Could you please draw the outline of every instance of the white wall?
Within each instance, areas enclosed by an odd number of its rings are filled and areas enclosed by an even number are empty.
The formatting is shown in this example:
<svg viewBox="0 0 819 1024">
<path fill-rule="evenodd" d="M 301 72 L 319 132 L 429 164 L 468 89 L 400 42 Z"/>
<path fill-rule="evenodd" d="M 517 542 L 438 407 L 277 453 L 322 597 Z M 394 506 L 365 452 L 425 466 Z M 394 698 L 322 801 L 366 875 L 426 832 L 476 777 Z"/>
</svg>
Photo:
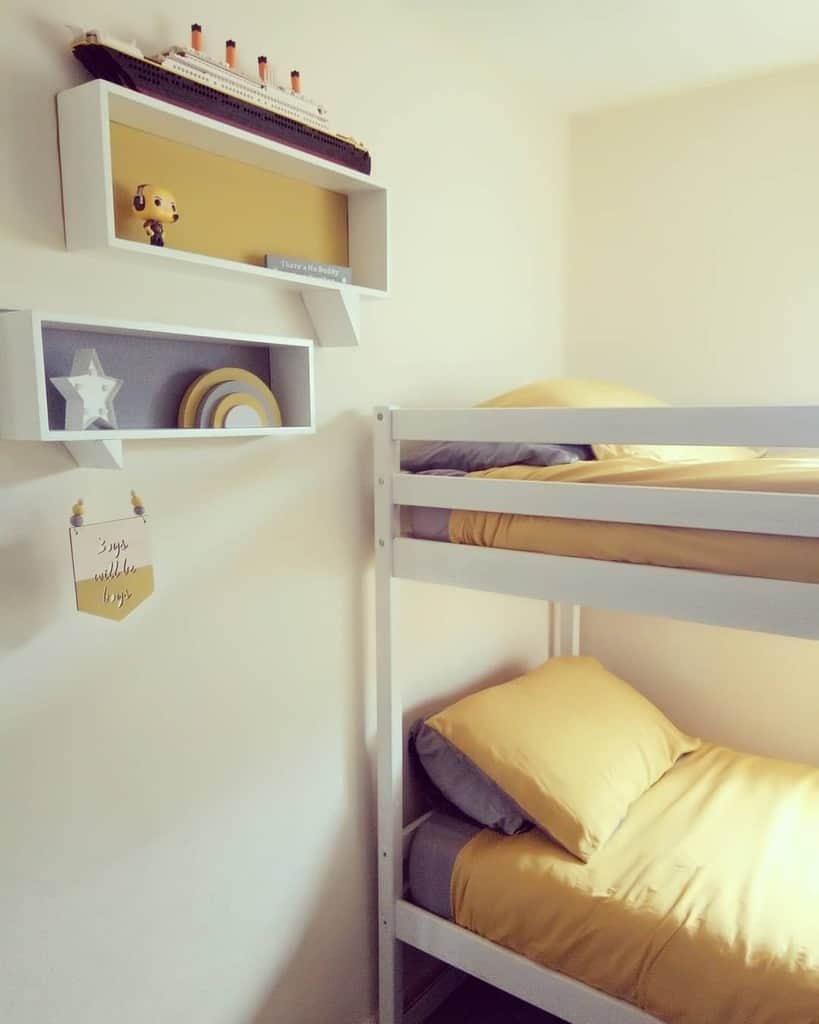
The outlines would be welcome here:
<svg viewBox="0 0 819 1024">
<path fill-rule="evenodd" d="M 507 79 L 455 38 L 443 37 L 396 3 L 233 5 L 201 0 L 194 11 L 214 45 L 231 33 L 249 62 L 266 49 L 281 72 L 300 65 L 306 92 L 325 99 L 339 126 L 368 140 L 378 176 L 392 186 L 393 296 L 365 309 L 361 348 L 317 351 L 318 434 L 313 438 L 243 443 L 128 443 L 122 474 L 79 471 L 59 446 L 0 443 L 0 955 L 0 1019 L 6 1024 L 311 1024 L 361 1021 L 374 1006 L 373 725 L 369 412 L 374 403 L 465 404 L 561 367 L 563 150 L 560 126 L 497 88 Z M 155 0 L 131 9 L 94 0 L 6 1 L 0 60 L 3 69 L 0 216 L 0 305 L 303 335 L 310 327 L 297 301 L 254 282 L 132 262 L 122 254 L 64 252 L 53 95 L 84 77 L 67 51 L 62 22 L 82 23 L 139 40 L 150 51 L 185 38 L 188 17 Z M 407 692 L 411 704 L 446 682 L 456 689 L 506 668 L 532 664 L 545 650 L 543 607 L 536 603 L 407 587 Z M 120 514 L 130 487 L 138 488 L 152 513 L 157 574 L 156 597 L 121 625 L 75 614 L 65 527 L 70 504 L 82 494 L 90 517 Z"/>
<path fill-rule="evenodd" d="M 819 222 L 819 67 L 812 66 L 574 118 L 570 138 L 569 280 L 567 369 L 573 375 L 619 380 L 677 403 L 816 402 L 819 398 L 819 291 L 817 281 Z M 819 711 L 819 645 L 646 619 L 589 613 L 585 644 L 645 689 L 687 727 L 724 742 L 792 758 L 819 762 L 816 722 Z"/>
</svg>

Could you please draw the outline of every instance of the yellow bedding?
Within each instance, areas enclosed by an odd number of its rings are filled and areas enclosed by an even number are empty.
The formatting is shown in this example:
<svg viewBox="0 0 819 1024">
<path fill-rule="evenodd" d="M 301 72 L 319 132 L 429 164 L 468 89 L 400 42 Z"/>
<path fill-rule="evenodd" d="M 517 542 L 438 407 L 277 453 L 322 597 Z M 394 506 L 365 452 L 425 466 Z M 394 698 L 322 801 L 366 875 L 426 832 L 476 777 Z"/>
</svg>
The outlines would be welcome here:
<svg viewBox="0 0 819 1024">
<path fill-rule="evenodd" d="M 485 829 L 463 848 L 454 866 L 451 889 L 453 919 L 460 925 L 533 960 L 637 1006 L 668 1024 L 819 1024 L 819 770 L 706 745 L 682 760 L 634 804 L 616 834 L 585 865 L 537 831 L 509 837 Z"/>
<path fill-rule="evenodd" d="M 819 539 L 784 537 L 682 528 L 453 510 L 448 521 L 451 542 L 621 562 L 627 562 L 814 583 L 819 581 Z M 819 459 L 771 458 L 718 463 L 665 464 L 642 458 L 623 458 L 550 467 L 511 466 L 468 474 L 493 479 L 629 484 L 649 486 L 819 494 Z"/>
</svg>

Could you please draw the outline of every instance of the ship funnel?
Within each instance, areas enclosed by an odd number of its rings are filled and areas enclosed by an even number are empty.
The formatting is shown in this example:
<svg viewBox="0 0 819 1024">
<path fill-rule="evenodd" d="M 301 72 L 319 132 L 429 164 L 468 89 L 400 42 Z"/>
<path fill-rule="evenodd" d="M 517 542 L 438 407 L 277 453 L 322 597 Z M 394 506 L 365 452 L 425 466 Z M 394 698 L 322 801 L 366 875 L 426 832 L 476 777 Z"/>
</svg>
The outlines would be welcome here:
<svg viewBox="0 0 819 1024">
<path fill-rule="evenodd" d="M 300 82 L 300 74 L 298 70 L 292 70 L 290 75 L 291 81 L 291 88 L 294 93 L 300 93 L 301 89 Z"/>
<path fill-rule="evenodd" d="M 262 83 L 267 84 L 268 78 L 268 60 L 266 56 L 263 55 L 258 57 L 258 72 Z"/>
<path fill-rule="evenodd" d="M 191 43 L 192 49 L 198 52 L 201 52 L 203 48 L 202 27 L 199 23 L 195 23 L 191 25 Z"/>
<path fill-rule="evenodd" d="M 234 68 L 236 64 L 236 43 L 233 39 L 228 39 L 225 44 L 226 50 L 226 62 L 230 68 Z"/>
</svg>

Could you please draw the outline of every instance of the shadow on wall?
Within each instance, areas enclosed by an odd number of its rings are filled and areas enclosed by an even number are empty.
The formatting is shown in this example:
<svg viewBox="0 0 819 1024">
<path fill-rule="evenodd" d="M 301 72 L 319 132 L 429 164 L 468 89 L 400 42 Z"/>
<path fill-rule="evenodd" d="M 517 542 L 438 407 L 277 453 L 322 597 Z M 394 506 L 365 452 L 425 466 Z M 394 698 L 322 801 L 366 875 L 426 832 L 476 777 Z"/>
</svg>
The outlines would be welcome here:
<svg viewBox="0 0 819 1024">
<path fill-rule="evenodd" d="M 53 476 L 77 469 L 77 465 L 65 447 L 58 443 L 7 441 L 0 441 L 0 478 L 5 489 L 10 487 Z"/>
<path fill-rule="evenodd" d="M 5 126 L 7 136 L 25 138 L 27 145 L 8 147 L 10 181 L 6 185 L 15 197 L 11 220 L 3 225 L 5 236 L 23 238 L 27 244 L 62 250 L 64 246 L 57 136 L 55 93 L 84 81 L 87 77 L 71 54 L 68 45 L 71 35 L 59 21 L 32 15 L 24 20 L 32 41 L 23 43 L 17 51 L 22 55 L 31 46 L 41 51 L 40 59 L 25 61 L 13 59 L 5 69 L 15 82 L 15 102 L 8 106 L 10 123 Z"/>
<path fill-rule="evenodd" d="M 217 444 L 234 448 L 235 457 L 220 463 L 218 473 L 181 474 L 175 457 L 197 442 L 166 440 L 161 444 L 172 456 L 162 463 L 163 476 L 155 480 L 162 492 L 163 505 L 152 502 L 152 513 L 189 535 L 191 517 L 203 509 L 220 508 L 220 514 L 235 517 L 230 542 L 223 543 L 209 561 L 201 561 L 177 583 L 180 588 L 211 585 L 213 578 L 227 565 L 249 577 L 269 578 L 270 571 L 304 574 L 345 568 L 353 558 L 362 570 L 372 562 L 373 548 L 371 431 L 369 417 L 348 411 L 335 417 L 314 435 L 288 438 L 280 446 L 264 438 L 248 442 L 242 439 L 220 439 Z M 275 526 L 275 566 L 263 564 L 254 545 L 255 534 L 271 530 Z M 280 484 L 286 482 L 286 497 L 282 503 Z M 252 502 L 241 498 L 252 488 Z M 156 442 L 132 442 L 135 448 Z M 351 496 L 349 501 L 339 500 L 339 493 Z"/>
<path fill-rule="evenodd" d="M 0 544 L 0 652 L 25 646 L 31 638 L 40 633 L 59 613 L 59 594 L 52 584 L 54 568 L 33 539 L 6 545 Z M 32 523 L 32 534 L 36 534 L 39 525 L 35 519 Z"/>
<path fill-rule="evenodd" d="M 242 523 L 237 520 L 236 547 L 221 549 L 226 562 L 233 560 L 250 577 L 269 574 L 269 569 L 257 556 L 253 546 L 254 532 L 268 530 L 274 520 L 279 540 L 276 553 L 276 570 L 299 573 L 345 567 L 353 557 L 363 572 L 372 560 L 371 434 L 368 417 L 347 412 L 333 419 L 316 435 L 291 439 L 271 452 L 272 442 L 225 439 L 217 443 L 235 449 L 235 459 L 221 465 L 219 473 L 185 478 L 173 456 L 160 464 L 169 471 L 169 480 L 162 482 L 176 488 L 165 495 L 165 508 L 154 502 L 152 509 L 167 525 L 179 516 L 187 534 L 191 513 L 197 509 L 215 507 L 230 493 L 240 496 L 248 485 L 269 476 L 273 494 L 278 480 L 297 481 L 303 486 L 287 496 L 286 504 L 244 506 Z M 0 651 L 22 646 L 55 618 L 74 609 L 61 602 L 64 596 L 54 585 L 54 569 L 34 539 L 41 531 L 54 532 L 54 509 L 27 512 L 25 526 L 0 518 Z M 0 442 L 0 478 L 5 489 L 77 470 L 76 463 L 60 443 Z M 217 569 L 216 561 L 200 560 L 195 570 L 175 573 L 180 589 L 188 589 L 196 573 L 202 588 L 208 588 Z M 339 478 L 355 493 L 356 501 L 343 509 L 332 501 Z M 196 441 L 162 441 L 164 453 L 183 456 Z M 172 574 L 159 588 L 159 598 L 172 603 L 175 587 Z M 355 538 L 354 552 L 349 550 L 350 536 Z M 161 544 L 156 555 L 162 562 Z M 318 475 L 312 467 L 323 467 Z M 90 482 L 86 472 L 84 487 Z"/>
<path fill-rule="evenodd" d="M 376 914 L 375 897 L 375 850 L 369 840 L 375 833 L 374 801 L 371 791 L 371 766 L 366 743 L 367 672 L 369 660 L 367 618 L 371 598 L 369 565 L 372 558 L 372 522 L 369 510 L 359 525 L 356 573 L 349 578 L 348 616 L 353 635 L 351 673 L 354 685 L 347 708 L 347 721 L 338 723 L 341 734 L 346 736 L 349 773 L 344 789 L 349 801 L 339 815 L 343 823 L 334 842 L 328 847 L 325 871 L 301 933 L 287 962 L 276 968 L 266 996 L 247 1024 L 310 1024 L 329 1019 L 345 1022 L 361 1020 L 370 1012 L 376 1001 L 375 962 L 370 953 L 375 947 Z M 334 448 L 343 436 L 347 443 L 340 447 L 355 477 L 355 489 L 371 507 L 371 437 L 368 419 L 346 413 L 334 420 L 328 439 Z M 309 828 L 309 812 L 302 826 Z"/>
<path fill-rule="evenodd" d="M 372 957 L 362 954 L 360 939 L 341 923 L 350 920 L 368 922 L 375 919 L 375 906 L 370 900 L 358 906 L 352 897 L 356 889 L 349 884 L 349 862 L 360 856 L 361 832 L 357 822 L 350 821 L 340 832 L 322 882 L 317 889 L 309 919 L 288 961 L 277 971 L 268 994 L 247 1024 L 314 1024 L 321 1021 L 337 1021 L 341 1024 L 351 1024 L 366 1017 L 375 1003 L 375 972 Z"/>
<path fill-rule="evenodd" d="M 54 568 L 37 537 L 52 524 L 52 510 L 31 508 L 26 515 L 25 528 L 21 529 L 0 512 L 0 640 L 0 651 L 22 647 L 60 614 L 61 591 L 53 584 Z M 5 490 L 16 485 L 66 472 L 76 467 L 68 452 L 60 446 L 23 442 L 0 442 L 0 479 Z M 4 535 L 11 536 L 12 540 L 3 540 Z M 68 524 L 66 516 L 65 527 L 67 534 Z"/>
<path fill-rule="evenodd" d="M 362 838 L 373 834 L 365 733 L 368 573 L 372 549 L 369 418 L 350 414 L 336 418 L 321 434 L 282 445 L 253 442 L 220 463 L 226 474 L 184 473 L 175 458 L 156 460 L 174 488 L 157 488 L 166 507 L 155 507 L 168 579 L 130 627 L 83 621 L 80 635 L 96 641 L 76 648 L 60 699 L 25 714 L 4 740 L 10 764 L 21 764 L 35 736 L 50 754 L 35 760 L 24 782 L 32 828 L 19 830 L 9 845 L 11 863 L 42 865 L 35 852 L 57 835 L 47 854 L 67 889 L 79 889 L 114 863 L 152 864 L 145 851 L 158 851 L 172 834 L 200 837 L 220 805 L 230 806 L 257 781 L 269 786 L 267 802 L 252 813 L 268 817 L 262 841 L 268 861 L 259 877 L 265 903 L 290 908 L 289 881 L 276 866 L 275 849 L 292 835 L 296 850 L 311 826 L 309 806 L 298 822 L 273 824 L 278 773 L 291 755 L 271 748 L 271 720 L 287 734 L 288 680 L 271 686 L 270 667 L 278 656 L 293 664 L 291 684 L 306 690 L 337 666 L 339 679 L 325 683 L 335 709 L 331 720 L 319 693 L 320 729 L 335 733 L 334 756 L 314 764 L 325 780 L 316 788 L 337 794 L 337 806 L 321 805 L 322 825 L 315 886 L 310 887 L 296 927 L 284 929 L 275 911 L 262 923 L 268 951 L 268 994 L 246 1022 L 302 1024 L 362 1018 L 373 1004 L 374 852 Z M 210 499 L 233 525 L 211 561 L 198 557 L 199 539 L 192 531 L 191 518 Z M 84 670 L 100 658 L 98 640 L 114 645 L 117 661 L 130 667 L 114 685 L 107 675 Z M 330 652 L 306 649 L 285 618 L 294 605 L 315 638 L 329 635 Z M 246 611 L 229 634 L 211 592 L 219 580 L 220 601 L 229 607 L 241 595 Z M 218 878 L 179 882 L 185 892 L 207 891 L 202 920 L 219 928 L 207 905 Z M 223 857 L 230 863 L 256 860 L 255 840 L 234 852 L 227 834 Z M 237 651 L 231 677 L 210 665 L 211 653 L 226 648 Z M 173 531 L 187 539 L 185 560 L 173 560 Z M 28 573 L 36 563 L 36 550 L 14 555 Z M 174 645 L 153 643 L 160 618 Z M 190 854 L 187 845 L 174 862 L 181 873 Z M 297 752 L 303 742 L 293 734 L 283 740 Z M 69 789 L 53 785 L 57 766 Z M 184 587 L 173 580 L 172 563 L 185 578 Z M 316 589 L 316 582 L 329 589 L 326 601 Z M 309 763 L 308 751 L 299 751 L 298 763 Z"/>
<path fill-rule="evenodd" d="M 6 137 L 26 139 L 26 145 L 6 147 L 10 180 L 6 182 L 7 192 L 14 197 L 14 204 L 8 207 L 11 216 L 3 225 L 5 236 L 23 238 L 27 244 L 62 250 L 64 245 L 55 94 L 91 80 L 90 76 L 73 56 L 69 45 L 75 33 L 92 26 L 66 25 L 56 13 L 52 18 L 33 13 L 20 17 L 20 29 L 29 37 L 10 50 L 4 69 L 15 84 L 15 101 L 8 105 L 8 123 L 4 125 Z M 167 48 L 179 29 L 174 18 L 154 16 L 150 23 L 153 39 L 141 37 L 140 41 L 148 54 Z M 134 20 L 126 16 L 120 19 L 114 10 L 108 10 L 106 26 L 98 26 L 114 36 L 129 40 L 133 36 Z M 25 61 L 16 54 L 37 54 Z"/>
</svg>

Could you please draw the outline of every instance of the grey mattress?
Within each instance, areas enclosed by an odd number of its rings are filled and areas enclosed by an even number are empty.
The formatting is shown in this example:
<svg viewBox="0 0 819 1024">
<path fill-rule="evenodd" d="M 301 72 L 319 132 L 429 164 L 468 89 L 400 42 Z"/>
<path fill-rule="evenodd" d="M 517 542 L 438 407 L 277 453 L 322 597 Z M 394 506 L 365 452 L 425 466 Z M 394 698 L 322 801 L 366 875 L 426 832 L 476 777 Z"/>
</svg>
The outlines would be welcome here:
<svg viewBox="0 0 819 1024">
<path fill-rule="evenodd" d="M 455 862 L 460 851 L 482 828 L 474 823 L 438 812 L 434 812 L 416 831 L 410 849 L 408 869 L 410 897 L 416 904 L 440 916 L 451 920 L 450 885 Z"/>
</svg>

